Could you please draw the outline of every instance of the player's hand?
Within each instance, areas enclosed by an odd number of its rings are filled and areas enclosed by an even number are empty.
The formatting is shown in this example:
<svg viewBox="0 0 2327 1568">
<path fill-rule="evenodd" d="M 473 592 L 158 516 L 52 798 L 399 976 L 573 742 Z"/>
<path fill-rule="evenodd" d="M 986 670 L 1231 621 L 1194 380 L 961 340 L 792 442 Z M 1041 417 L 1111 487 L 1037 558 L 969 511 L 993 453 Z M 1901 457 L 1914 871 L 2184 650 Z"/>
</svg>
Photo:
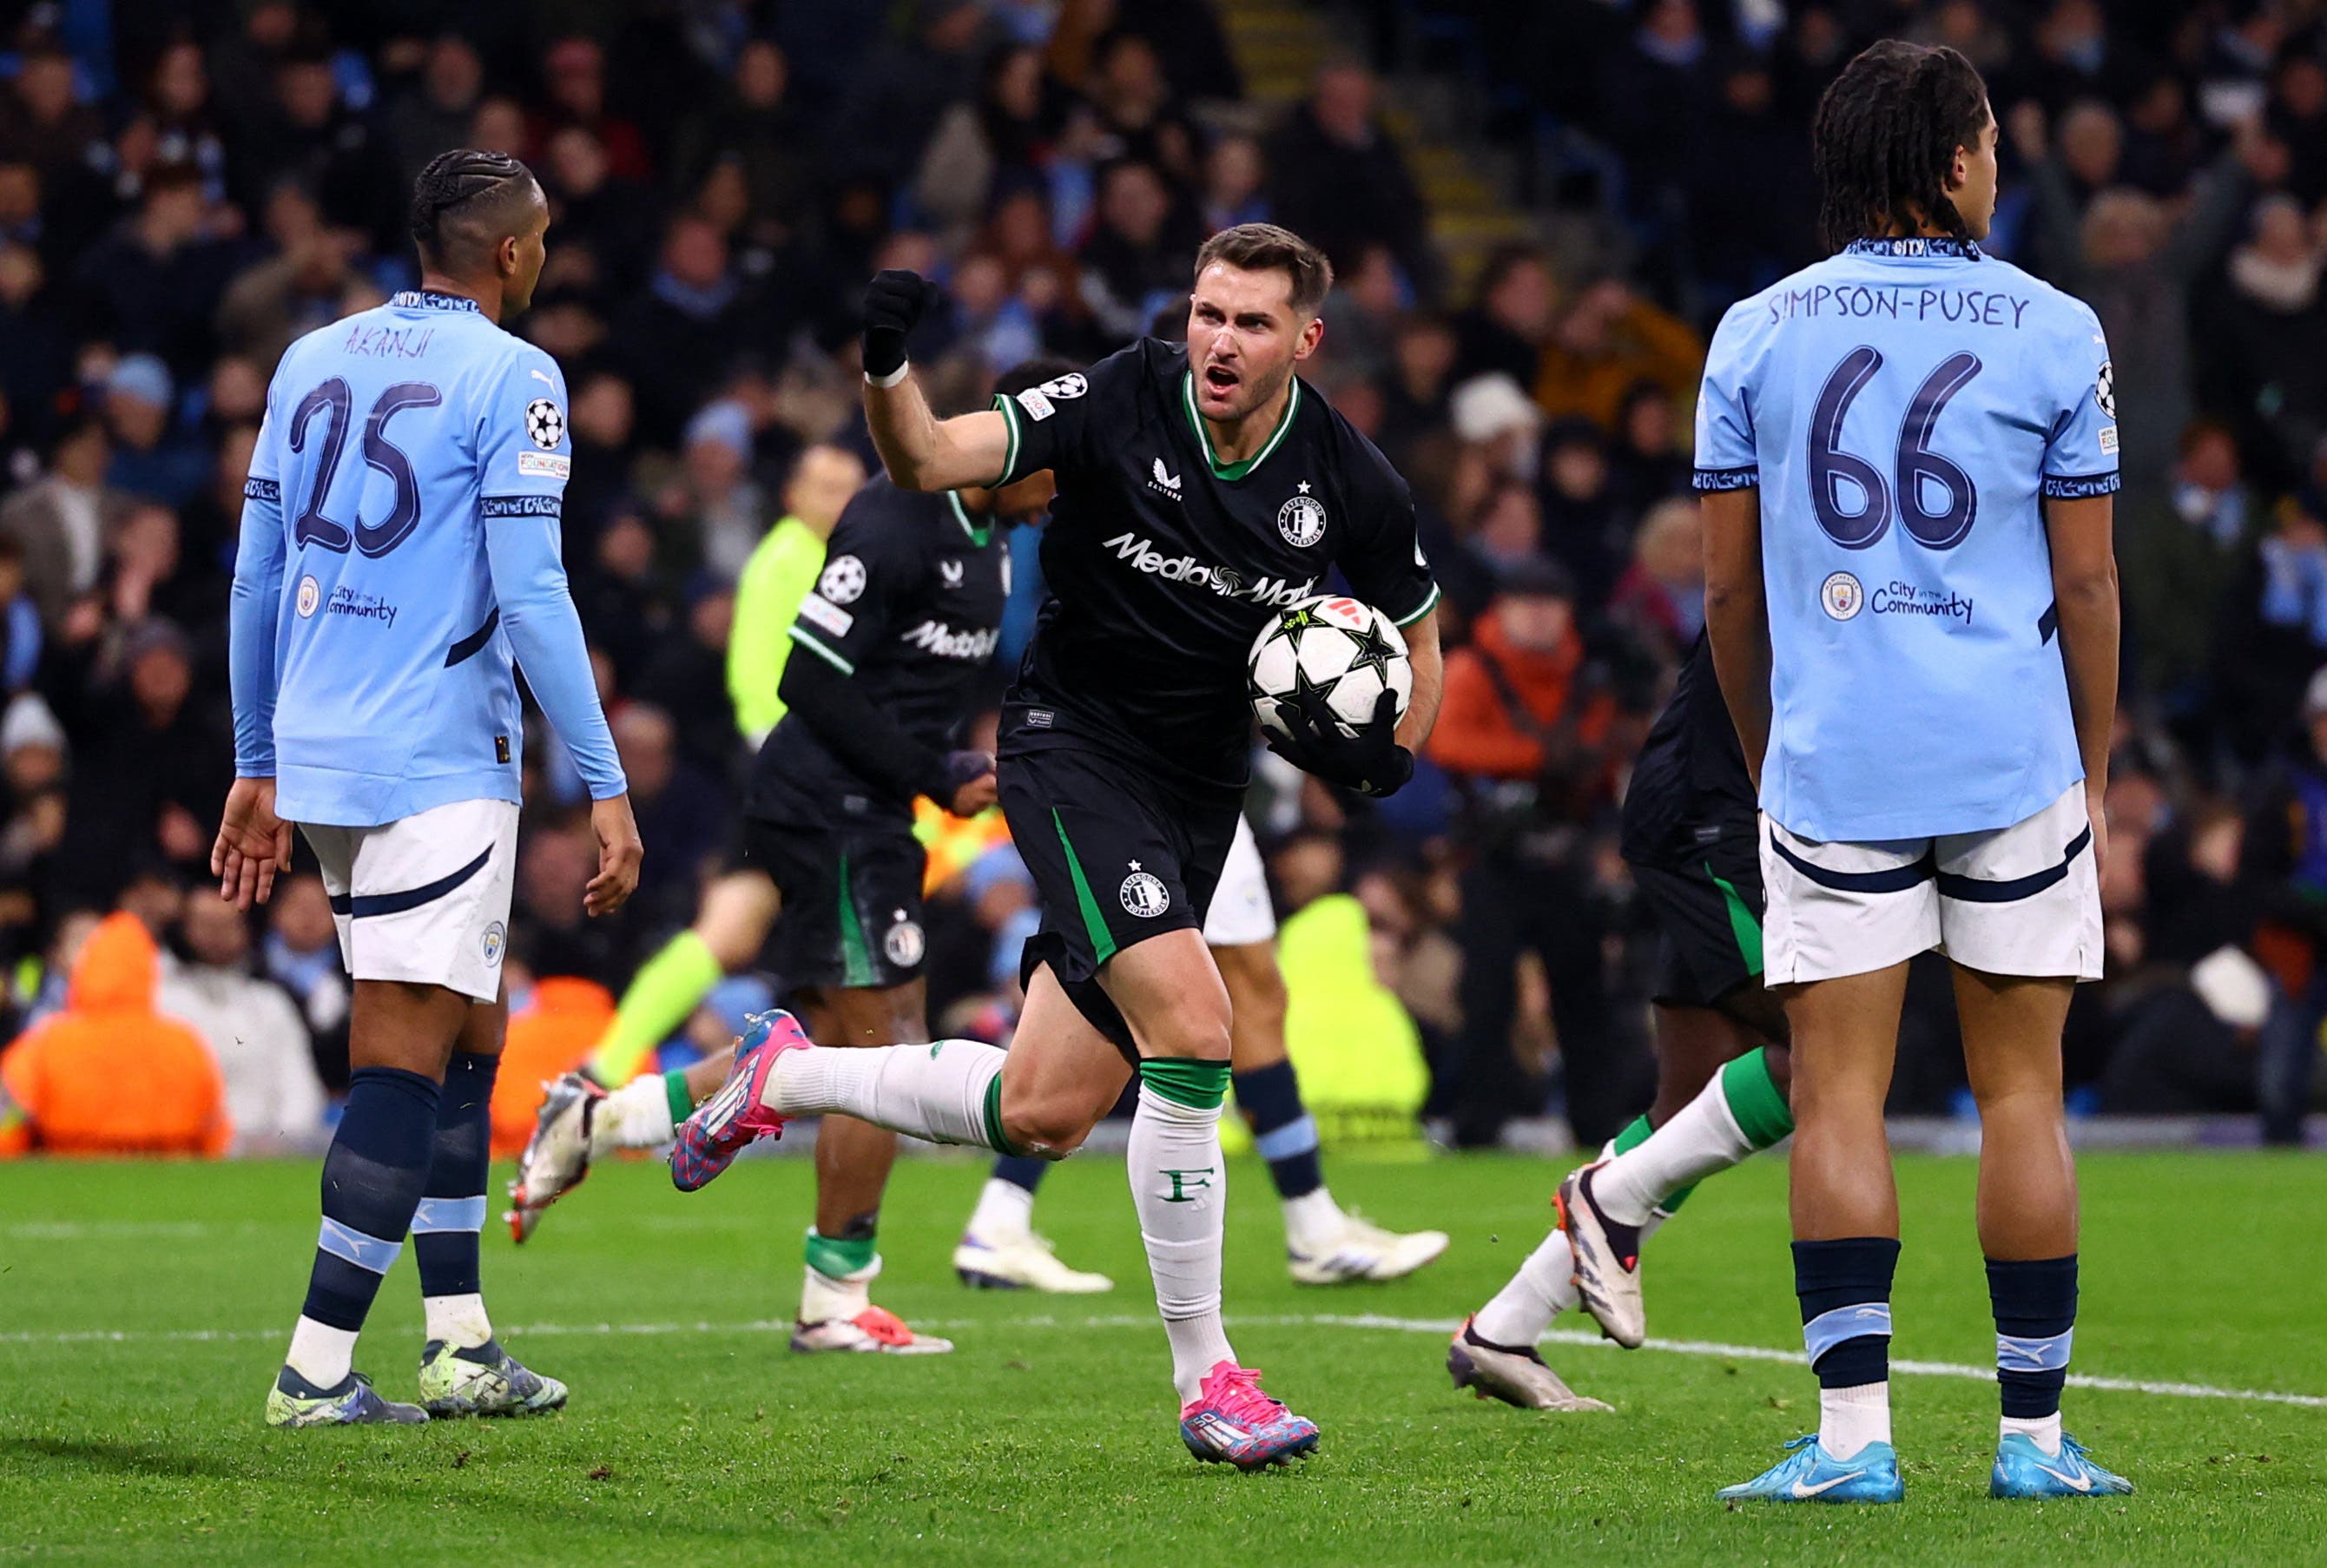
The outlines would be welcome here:
<svg viewBox="0 0 2327 1568">
<path fill-rule="evenodd" d="M 938 298 L 937 286 L 911 270 L 883 269 L 872 280 L 865 294 L 862 362 L 865 375 L 878 378 L 893 374 L 906 360 L 906 338 Z"/>
<path fill-rule="evenodd" d="M 591 817 L 600 853 L 600 868 L 584 889 L 585 912 L 593 917 L 613 913 L 627 901 L 638 886 L 643 847 L 627 793 L 623 794 L 593 802 Z"/>
<path fill-rule="evenodd" d="M 268 900 L 276 874 L 287 865 L 291 855 L 291 826 L 276 814 L 276 781 L 272 778 L 238 778 L 230 788 L 210 856 L 210 870 L 220 880 L 220 896 L 245 910 Z"/>
<path fill-rule="evenodd" d="M 1397 742 L 1397 701 L 1395 692 L 1383 691 L 1369 723 L 1355 735 L 1344 734 L 1322 691 L 1303 692 L 1289 702 L 1279 700 L 1279 714 L 1290 733 L 1289 736 L 1265 730 L 1269 749 L 1308 773 L 1360 794 L 1378 798 L 1391 795 L 1411 779 L 1414 769 L 1413 753 Z"/>
<path fill-rule="evenodd" d="M 942 792 L 934 798 L 952 815 L 965 818 L 974 817 L 995 804 L 999 796 L 993 756 L 982 751 L 959 750 L 947 755 Z"/>
</svg>

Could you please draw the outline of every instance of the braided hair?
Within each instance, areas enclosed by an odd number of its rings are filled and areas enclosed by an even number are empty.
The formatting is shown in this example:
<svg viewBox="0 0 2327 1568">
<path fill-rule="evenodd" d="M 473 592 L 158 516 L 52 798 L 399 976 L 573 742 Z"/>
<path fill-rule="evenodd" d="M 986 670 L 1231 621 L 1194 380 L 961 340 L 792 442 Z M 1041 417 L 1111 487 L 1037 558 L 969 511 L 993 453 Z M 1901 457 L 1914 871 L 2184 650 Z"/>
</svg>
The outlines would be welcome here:
<svg viewBox="0 0 2327 1568">
<path fill-rule="evenodd" d="M 1813 126 L 1813 160 L 1821 191 L 1820 230 L 1828 249 L 1839 250 L 1855 239 L 1921 220 L 1949 235 L 1967 238 L 1963 219 L 1948 194 L 1957 149 L 1977 146 L 1988 120 L 1987 91 L 1976 68 L 1956 49 L 1885 40 L 1868 48 L 1850 61 L 1820 98 Z"/>
<path fill-rule="evenodd" d="M 463 148 L 441 153 L 428 163 L 416 181 L 409 214 L 410 231 L 425 261 L 461 273 L 478 266 L 500 240 L 522 229 L 537 188 L 531 173 L 522 162 L 506 154 Z"/>
</svg>

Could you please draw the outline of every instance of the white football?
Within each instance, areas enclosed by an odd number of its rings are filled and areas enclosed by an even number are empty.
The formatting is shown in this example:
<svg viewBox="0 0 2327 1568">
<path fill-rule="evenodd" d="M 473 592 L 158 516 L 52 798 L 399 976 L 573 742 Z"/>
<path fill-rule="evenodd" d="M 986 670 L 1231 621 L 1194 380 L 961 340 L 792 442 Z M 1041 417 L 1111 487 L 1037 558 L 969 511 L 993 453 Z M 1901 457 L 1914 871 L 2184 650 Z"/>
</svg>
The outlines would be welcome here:
<svg viewBox="0 0 2327 1568">
<path fill-rule="evenodd" d="M 1263 629 L 1251 648 L 1248 663 L 1248 694 L 1258 723 L 1275 734 L 1288 733 L 1278 710 L 1304 688 L 1320 690 L 1344 733 L 1352 735 L 1370 722 L 1383 690 L 1394 693 L 1396 712 L 1402 718 L 1412 696 L 1412 672 L 1405 639 L 1397 625 L 1375 608 L 1346 596 L 1319 594 L 1280 611 Z"/>
</svg>

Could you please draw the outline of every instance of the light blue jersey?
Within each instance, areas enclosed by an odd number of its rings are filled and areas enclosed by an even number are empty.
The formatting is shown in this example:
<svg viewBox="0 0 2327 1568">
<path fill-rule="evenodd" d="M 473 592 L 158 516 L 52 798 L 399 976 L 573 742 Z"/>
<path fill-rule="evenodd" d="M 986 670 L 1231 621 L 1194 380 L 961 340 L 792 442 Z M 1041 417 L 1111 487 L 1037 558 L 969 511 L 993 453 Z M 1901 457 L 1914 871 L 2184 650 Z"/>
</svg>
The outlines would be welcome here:
<svg viewBox="0 0 2327 1568">
<path fill-rule="evenodd" d="M 2049 545 L 2039 499 L 2107 495 L 2118 487 L 2117 434 L 2107 346 L 2093 312 L 2080 302 L 1962 241 L 1864 239 L 1729 309 L 1712 342 L 1697 412 L 1696 485 L 1702 491 L 1759 486 L 1762 559 L 1772 646 L 1773 718 L 1760 804 L 1780 824 L 1808 840 L 1864 842 L 2002 828 L 2034 815 L 2083 777 L 2056 629 Z"/>
<path fill-rule="evenodd" d="M 232 604 L 231 670 L 238 775 L 277 779 L 277 812 L 288 821 L 349 826 L 379 826 L 462 799 L 520 800 L 522 717 L 512 663 L 522 662 L 529 686 L 596 799 L 626 790 L 560 559 L 559 518 L 571 458 L 563 378 L 551 357 L 500 329 L 464 298 L 409 291 L 294 342 L 277 368 L 246 489 Z"/>
</svg>

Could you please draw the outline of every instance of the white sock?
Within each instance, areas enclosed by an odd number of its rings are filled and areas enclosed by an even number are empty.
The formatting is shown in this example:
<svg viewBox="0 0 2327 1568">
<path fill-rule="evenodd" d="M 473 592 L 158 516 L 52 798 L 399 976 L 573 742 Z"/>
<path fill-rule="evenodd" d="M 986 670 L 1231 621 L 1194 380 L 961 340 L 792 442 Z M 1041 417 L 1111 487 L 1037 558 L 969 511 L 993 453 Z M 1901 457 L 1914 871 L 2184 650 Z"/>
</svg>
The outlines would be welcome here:
<svg viewBox="0 0 2327 1568">
<path fill-rule="evenodd" d="M 1031 1220 L 1035 1194 L 1016 1183 L 990 1177 L 984 1186 L 977 1203 L 965 1228 L 965 1235 L 988 1241 L 1016 1238 L 1031 1233 Z"/>
<path fill-rule="evenodd" d="M 812 1265 L 805 1266 L 799 1320 L 803 1323 L 852 1321 L 870 1307 L 869 1285 L 881 1271 L 882 1261 L 877 1255 L 867 1267 L 842 1276 L 828 1275 Z"/>
<path fill-rule="evenodd" d="M 1300 1198 L 1284 1200 L 1282 1205 L 1289 1248 L 1307 1255 L 1332 1246 L 1348 1221 L 1325 1186 L 1321 1186 Z"/>
<path fill-rule="evenodd" d="M 936 1143 L 999 1148 L 997 1136 L 988 1127 L 987 1094 L 1002 1069 L 1005 1052 L 980 1041 L 951 1040 L 930 1043 L 874 1048 L 809 1048 L 783 1051 L 770 1073 L 761 1103 L 783 1115 L 841 1114 Z"/>
<path fill-rule="evenodd" d="M 676 1135 L 668 1087 L 661 1074 L 647 1074 L 611 1092 L 593 1112 L 590 1139 L 592 1158 L 602 1157 L 616 1150 L 653 1148 L 670 1143 Z"/>
<path fill-rule="evenodd" d="M 1130 1131 L 1126 1161 L 1142 1237 L 1173 1355 L 1173 1380 L 1182 1404 L 1197 1398 L 1204 1377 L 1219 1363 L 1235 1359 L 1220 1319 L 1221 1283 L 1226 1181 L 1218 1129 L 1220 1108 L 1184 1106 L 1142 1086 Z"/>
<path fill-rule="evenodd" d="M 1820 1390 L 1821 1420 L 1818 1444 L 1836 1461 L 1849 1461 L 1873 1442 L 1891 1442 L 1892 1433 L 1887 1380 L 1879 1383 Z"/>
<path fill-rule="evenodd" d="M 460 1349 L 477 1348 L 493 1337 L 481 1293 L 423 1297 L 426 1340 L 442 1340 Z"/>
<path fill-rule="evenodd" d="M 319 1389 L 331 1390 L 349 1377 L 358 1332 L 331 1327 L 302 1315 L 297 1321 L 285 1359 L 287 1367 Z"/>
<path fill-rule="evenodd" d="M 1756 1151 L 1728 1106 L 1722 1075 L 1716 1074 L 1699 1094 L 1644 1141 L 1601 1166 L 1592 1176 L 1592 1194 L 1604 1215 L 1621 1225 L 1640 1226 L 1665 1197 L 1743 1161 Z"/>
<path fill-rule="evenodd" d="M 1574 1281 L 1574 1265 L 1567 1237 L 1563 1230 L 1554 1229 L 1523 1263 L 1507 1284 L 1475 1316 L 1473 1327 L 1479 1336 L 1497 1345 L 1520 1348 L 1535 1346 L 1557 1315 L 1575 1306 L 1578 1298 Z"/>
<path fill-rule="evenodd" d="M 2016 1432 L 2027 1436 L 2049 1457 L 2056 1457 L 2060 1452 L 2062 1436 L 2062 1416 L 2056 1411 L 2048 1416 L 2033 1418 L 2001 1417 L 2000 1438 Z"/>
</svg>

